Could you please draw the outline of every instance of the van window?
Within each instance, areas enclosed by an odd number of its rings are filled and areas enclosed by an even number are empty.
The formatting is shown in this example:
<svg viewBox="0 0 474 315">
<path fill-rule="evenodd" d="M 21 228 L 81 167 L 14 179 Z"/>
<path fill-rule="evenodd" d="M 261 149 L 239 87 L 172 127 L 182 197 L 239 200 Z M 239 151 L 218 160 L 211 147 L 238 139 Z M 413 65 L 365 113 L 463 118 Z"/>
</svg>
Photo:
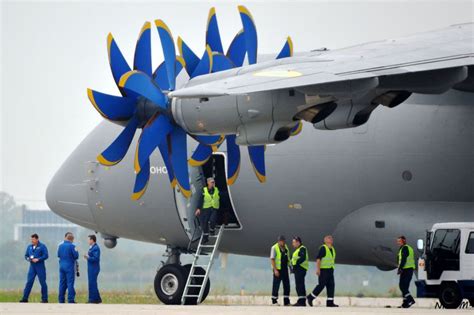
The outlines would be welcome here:
<svg viewBox="0 0 474 315">
<path fill-rule="evenodd" d="M 466 249 L 466 251 L 464 251 L 468 254 L 474 254 L 474 232 L 471 232 L 468 239 Z"/>
</svg>

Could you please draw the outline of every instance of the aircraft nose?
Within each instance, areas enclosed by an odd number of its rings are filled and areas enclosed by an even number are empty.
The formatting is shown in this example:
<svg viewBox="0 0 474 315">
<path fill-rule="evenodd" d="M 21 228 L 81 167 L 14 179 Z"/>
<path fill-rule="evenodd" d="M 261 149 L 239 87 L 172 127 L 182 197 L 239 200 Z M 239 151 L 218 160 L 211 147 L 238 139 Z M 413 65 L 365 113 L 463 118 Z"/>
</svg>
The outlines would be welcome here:
<svg viewBox="0 0 474 315">
<path fill-rule="evenodd" d="M 83 170 L 83 168 L 72 165 L 71 156 L 63 165 L 54 176 L 47 187 L 46 196 L 46 200 L 49 207 L 53 212 L 66 219 L 72 222 L 97 231 L 97 227 L 91 212 L 88 202 L 87 190 L 88 186 L 81 174 L 78 170 Z"/>
</svg>

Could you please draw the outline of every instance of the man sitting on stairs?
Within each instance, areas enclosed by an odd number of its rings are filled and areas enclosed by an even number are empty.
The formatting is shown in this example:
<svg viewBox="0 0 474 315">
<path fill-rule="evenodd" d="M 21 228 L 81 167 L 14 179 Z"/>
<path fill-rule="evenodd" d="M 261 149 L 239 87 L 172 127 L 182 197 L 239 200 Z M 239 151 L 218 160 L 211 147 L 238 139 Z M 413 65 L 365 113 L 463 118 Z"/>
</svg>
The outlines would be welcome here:
<svg viewBox="0 0 474 315">
<path fill-rule="evenodd" d="M 208 238 L 209 232 L 213 235 L 215 232 L 215 227 L 217 220 L 218 216 L 218 212 L 220 205 L 220 198 L 219 191 L 217 187 L 215 187 L 215 179 L 211 177 L 207 179 L 207 186 L 203 188 L 203 194 L 202 199 L 199 206 L 196 211 L 195 214 L 199 219 L 202 232 L 204 235 L 203 239 L 203 243 L 208 243 Z"/>
</svg>

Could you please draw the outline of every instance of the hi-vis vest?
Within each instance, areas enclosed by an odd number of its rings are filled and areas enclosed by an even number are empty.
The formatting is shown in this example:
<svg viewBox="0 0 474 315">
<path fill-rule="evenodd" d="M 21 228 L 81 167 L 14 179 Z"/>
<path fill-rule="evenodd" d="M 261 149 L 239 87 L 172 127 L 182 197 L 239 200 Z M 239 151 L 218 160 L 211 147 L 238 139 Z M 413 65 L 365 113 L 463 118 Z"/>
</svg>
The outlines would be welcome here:
<svg viewBox="0 0 474 315">
<path fill-rule="evenodd" d="M 414 251 L 412 247 L 407 244 L 401 247 L 400 247 L 398 255 L 398 264 L 400 265 L 402 258 L 402 251 L 404 247 L 407 247 L 408 251 L 408 256 L 407 256 L 405 265 L 401 268 L 404 269 L 415 269 L 416 267 L 415 262 L 415 258 Z"/>
<path fill-rule="evenodd" d="M 324 247 L 326 252 L 325 256 L 321 259 L 320 266 L 321 269 L 334 269 L 335 265 L 336 252 L 334 247 L 332 247 L 332 253 L 329 247 L 326 245 L 324 244 L 320 247 Z"/>
<path fill-rule="evenodd" d="M 297 262 L 299 258 L 299 252 L 301 248 L 305 248 L 306 250 L 306 255 L 305 260 L 299 265 L 306 270 L 308 270 L 309 266 L 308 251 L 305 246 L 302 245 L 296 249 L 292 256 L 292 265 L 295 266 L 297 265 Z"/>
<path fill-rule="evenodd" d="M 214 187 L 214 193 L 211 195 L 209 192 L 207 187 L 203 187 L 203 199 L 204 197 L 203 208 L 205 209 L 210 208 L 219 209 L 220 205 L 220 200 L 219 191 L 217 187 Z"/>
<path fill-rule="evenodd" d="M 273 245 L 273 249 L 274 248 L 276 254 L 274 260 L 275 258 L 275 263 L 276 269 L 281 270 L 281 259 L 282 255 L 280 247 L 278 243 L 277 243 Z M 290 262 L 289 255 L 289 250 L 286 244 L 285 247 L 287 255 L 288 264 L 288 266 Z"/>
</svg>

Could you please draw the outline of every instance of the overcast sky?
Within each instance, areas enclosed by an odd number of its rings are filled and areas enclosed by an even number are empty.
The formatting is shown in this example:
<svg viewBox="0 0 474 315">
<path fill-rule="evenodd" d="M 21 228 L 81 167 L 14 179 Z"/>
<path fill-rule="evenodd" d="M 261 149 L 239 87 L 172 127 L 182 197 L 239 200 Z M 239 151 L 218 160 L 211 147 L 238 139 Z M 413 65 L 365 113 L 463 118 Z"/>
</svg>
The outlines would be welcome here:
<svg viewBox="0 0 474 315">
<path fill-rule="evenodd" d="M 234 2 L 228 1 L 175 1 L 171 2 L 151 1 L 0 1 L 1 30 L 0 35 L 0 189 L 14 195 L 20 201 L 33 207 L 44 206 L 44 195 L 48 182 L 64 160 L 94 126 L 100 122 L 100 117 L 87 100 L 86 88 L 90 87 L 106 93 L 118 94 L 110 71 L 107 58 L 106 39 L 108 32 L 112 32 L 126 58 L 131 65 L 137 35 L 144 22 L 160 18 L 165 20 L 176 38 L 179 34 L 200 55 L 204 46 L 205 26 L 209 7 L 215 6 L 225 48 L 241 26 L 236 6 L 241 3 L 247 5 L 257 23 L 260 53 L 278 53 L 287 35 L 292 36 L 296 52 L 322 47 L 338 48 L 363 42 L 400 36 L 443 27 L 453 24 L 474 21 L 473 1 L 303 1 Z M 162 58 L 156 33 L 153 29 L 153 49 L 154 67 Z"/>
</svg>

